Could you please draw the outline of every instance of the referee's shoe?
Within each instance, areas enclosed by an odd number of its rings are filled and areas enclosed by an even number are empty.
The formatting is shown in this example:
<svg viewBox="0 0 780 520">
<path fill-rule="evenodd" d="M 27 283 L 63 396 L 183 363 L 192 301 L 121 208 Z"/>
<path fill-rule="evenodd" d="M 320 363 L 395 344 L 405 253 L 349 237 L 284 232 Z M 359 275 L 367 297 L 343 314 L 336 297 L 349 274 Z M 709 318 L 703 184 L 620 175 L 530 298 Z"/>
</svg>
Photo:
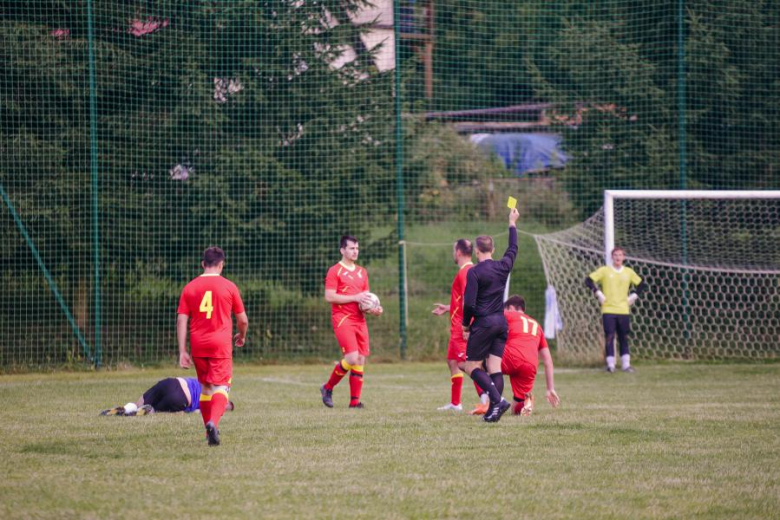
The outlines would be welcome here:
<svg viewBox="0 0 780 520">
<path fill-rule="evenodd" d="M 485 413 L 484 420 L 486 422 L 498 422 L 503 414 L 511 407 L 510 403 L 506 400 L 502 398 L 500 402 L 496 404 L 491 404 L 489 410 Z"/>
</svg>

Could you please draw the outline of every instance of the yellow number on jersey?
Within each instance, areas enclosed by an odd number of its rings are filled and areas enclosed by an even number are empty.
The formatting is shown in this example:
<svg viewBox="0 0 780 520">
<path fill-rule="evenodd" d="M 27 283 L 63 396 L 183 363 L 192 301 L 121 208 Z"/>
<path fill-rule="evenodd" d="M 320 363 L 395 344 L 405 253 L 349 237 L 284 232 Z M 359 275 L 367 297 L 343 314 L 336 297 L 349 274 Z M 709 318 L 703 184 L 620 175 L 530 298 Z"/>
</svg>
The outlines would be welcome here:
<svg viewBox="0 0 780 520">
<path fill-rule="evenodd" d="M 523 316 L 521 317 L 523 324 L 523 333 L 529 333 L 529 321 L 532 325 L 531 335 L 535 336 L 537 332 L 538 328 L 538 324 L 535 320 L 527 318 Z"/>
<path fill-rule="evenodd" d="M 206 319 L 210 319 L 214 308 L 212 302 L 212 291 L 206 291 L 200 304 L 199 311 L 206 313 Z"/>
</svg>

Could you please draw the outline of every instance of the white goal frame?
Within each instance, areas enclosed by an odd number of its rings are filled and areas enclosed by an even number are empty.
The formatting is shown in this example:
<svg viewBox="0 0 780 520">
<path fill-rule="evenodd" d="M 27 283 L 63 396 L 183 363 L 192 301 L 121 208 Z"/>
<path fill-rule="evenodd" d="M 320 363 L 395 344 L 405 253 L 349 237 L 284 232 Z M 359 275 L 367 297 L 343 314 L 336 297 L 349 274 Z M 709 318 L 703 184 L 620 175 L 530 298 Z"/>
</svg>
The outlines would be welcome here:
<svg viewBox="0 0 780 520">
<path fill-rule="evenodd" d="M 604 245 L 605 265 L 612 265 L 611 253 L 615 246 L 614 237 L 614 199 L 665 199 L 684 200 L 707 199 L 734 200 L 757 199 L 755 200 L 780 199 L 780 191 L 772 190 L 604 190 Z"/>
</svg>

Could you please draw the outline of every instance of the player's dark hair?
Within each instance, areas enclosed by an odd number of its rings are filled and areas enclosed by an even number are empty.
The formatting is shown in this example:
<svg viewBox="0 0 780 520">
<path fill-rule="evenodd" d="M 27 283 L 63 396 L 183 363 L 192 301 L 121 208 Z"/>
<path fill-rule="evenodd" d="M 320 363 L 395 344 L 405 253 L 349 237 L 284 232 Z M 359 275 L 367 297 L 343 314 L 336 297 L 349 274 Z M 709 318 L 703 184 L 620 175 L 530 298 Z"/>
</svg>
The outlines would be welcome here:
<svg viewBox="0 0 780 520">
<path fill-rule="evenodd" d="M 461 238 L 456 241 L 455 245 L 455 249 L 463 255 L 467 256 L 471 256 L 473 253 L 473 245 L 469 240 Z"/>
<path fill-rule="evenodd" d="M 221 262 L 225 260 L 225 255 L 224 251 L 220 247 L 213 246 L 206 249 L 203 254 L 202 261 L 204 267 L 212 267 L 217 266 Z"/>
<path fill-rule="evenodd" d="M 614 254 L 615 252 L 620 251 L 624 253 L 625 256 L 625 251 L 622 247 L 618 246 L 617 246 L 613 248 L 610 254 L 610 256 Z"/>
<path fill-rule="evenodd" d="M 340 239 L 340 248 L 346 248 L 348 244 L 348 242 L 351 242 L 358 243 L 358 239 L 356 237 L 349 235 L 342 235 Z"/>
<path fill-rule="evenodd" d="M 493 241 L 492 237 L 485 235 L 476 237 L 476 246 L 478 251 L 484 253 L 490 253 L 494 248 Z"/>
<path fill-rule="evenodd" d="M 521 310 L 521 311 L 525 311 L 525 302 L 522 296 L 517 295 L 513 295 L 508 298 L 504 304 L 504 308 L 507 309 L 510 305 Z"/>
</svg>

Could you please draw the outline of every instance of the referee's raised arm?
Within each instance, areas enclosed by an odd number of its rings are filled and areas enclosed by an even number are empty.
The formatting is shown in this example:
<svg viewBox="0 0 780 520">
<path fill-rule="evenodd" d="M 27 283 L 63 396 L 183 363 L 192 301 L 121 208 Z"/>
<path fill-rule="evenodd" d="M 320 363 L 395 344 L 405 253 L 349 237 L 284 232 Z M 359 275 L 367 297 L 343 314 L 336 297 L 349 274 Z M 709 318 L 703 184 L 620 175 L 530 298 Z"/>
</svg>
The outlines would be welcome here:
<svg viewBox="0 0 780 520">
<path fill-rule="evenodd" d="M 501 261 L 507 268 L 508 272 L 511 271 L 518 252 L 518 245 L 516 223 L 519 217 L 519 213 L 516 208 L 513 208 L 510 213 L 509 218 L 509 242 L 508 247 Z"/>
</svg>

